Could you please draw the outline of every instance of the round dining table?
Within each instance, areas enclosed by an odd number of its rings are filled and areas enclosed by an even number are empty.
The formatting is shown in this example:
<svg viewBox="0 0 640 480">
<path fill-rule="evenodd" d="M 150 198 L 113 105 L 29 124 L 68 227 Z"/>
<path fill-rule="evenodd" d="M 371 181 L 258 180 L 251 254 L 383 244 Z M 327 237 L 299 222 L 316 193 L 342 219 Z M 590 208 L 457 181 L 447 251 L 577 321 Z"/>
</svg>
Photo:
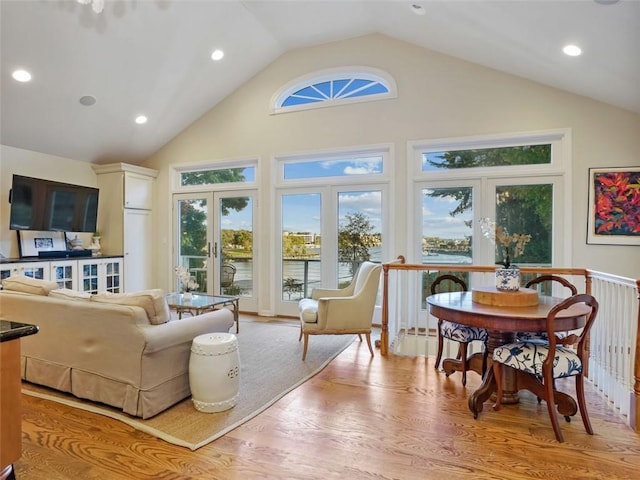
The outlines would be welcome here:
<svg viewBox="0 0 640 480">
<path fill-rule="evenodd" d="M 437 318 L 465 325 L 484 328 L 488 331 L 488 364 L 480 387 L 469 396 L 468 405 L 475 419 L 483 409 L 483 403 L 492 397 L 497 390 L 492 367 L 492 355 L 495 348 L 515 341 L 515 332 L 535 332 L 546 331 L 546 320 L 548 312 L 565 298 L 539 295 L 537 305 L 515 306 L 508 305 L 508 294 L 503 299 L 500 305 L 489 305 L 473 301 L 472 291 L 441 293 L 429 296 L 427 300 L 430 313 Z M 537 395 L 542 391 L 542 384 L 532 376 L 508 367 L 504 367 L 502 404 L 513 404 L 519 401 L 518 390 L 526 389 Z M 577 304 L 560 312 L 554 323 L 556 331 L 567 331 L 582 328 L 585 324 L 588 308 L 581 304 Z M 567 418 L 577 413 L 577 405 L 572 397 L 562 392 L 554 391 L 559 413 Z M 482 375 L 482 353 L 475 353 L 468 361 L 470 369 Z M 462 369 L 461 360 L 445 359 L 443 369 L 447 375 Z"/>
</svg>

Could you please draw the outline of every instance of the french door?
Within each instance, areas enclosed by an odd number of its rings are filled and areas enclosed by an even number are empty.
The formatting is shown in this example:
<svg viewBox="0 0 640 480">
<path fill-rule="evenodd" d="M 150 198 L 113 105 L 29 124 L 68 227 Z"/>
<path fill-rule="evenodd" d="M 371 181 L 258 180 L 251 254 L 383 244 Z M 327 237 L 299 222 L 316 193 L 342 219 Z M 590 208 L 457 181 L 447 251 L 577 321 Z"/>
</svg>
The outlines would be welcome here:
<svg viewBox="0 0 640 480">
<path fill-rule="evenodd" d="M 257 311 L 257 297 L 255 289 L 256 263 L 253 258 L 255 205 L 255 191 L 234 191 L 174 194 L 174 266 L 184 266 L 198 285 L 196 291 L 217 295 L 230 295 L 239 296 L 242 310 Z M 176 276 L 175 281 L 175 290 L 179 292 L 181 287 Z"/>
<path fill-rule="evenodd" d="M 275 289 L 277 297 L 276 305 L 277 315 L 298 315 L 297 303 L 301 298 L 310 297 L 313 287 L 341 288 L 349 284 L 360 263 L 365 260 L 381 262 L 383 258 L 383 216 L 383 193 L 386 187 L 379 185 L 356 186 L 352 185 L 283 189 L 278 192 L 278 215 L 281 234 L 279 240 L 279 257 L 276 268 L 276 276 L 279 280 Z"/>
</svg>

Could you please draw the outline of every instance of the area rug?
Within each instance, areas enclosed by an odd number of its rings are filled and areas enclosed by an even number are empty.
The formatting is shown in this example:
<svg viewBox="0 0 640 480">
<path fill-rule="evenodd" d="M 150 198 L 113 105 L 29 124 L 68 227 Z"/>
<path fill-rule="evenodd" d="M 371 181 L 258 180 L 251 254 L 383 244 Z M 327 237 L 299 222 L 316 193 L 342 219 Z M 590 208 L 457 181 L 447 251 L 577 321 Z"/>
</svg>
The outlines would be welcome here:
<svg viewBox="0 0 640 480">
<path fill-rule="evenodd" d="M 295 323 L 286 321 L 249 321 L 241 322 L 238 337 L 241 373 L 240 377 L 239 398 L 235 407 L 221 413 L 201 413 L 194 409 L 192 401 L 188 398 L 152 418 L 145 420 L 127 415 L 120 410 L 97 403 L 83 400 L 54 390 L 23 382 L 23 393 L 107 416 L 123 422 L 139 430 L 155 436 L 173 444 L 196 450 L 220 437 L 259 414 L 296 387 L 321 371 L 328 363 L 353 342 L 354 335 L 334 336 L 315 336 L 311 339 L 305 363 L 301 361 L 302 343 L 298 341 L 299 328 Z"/>
</svg>

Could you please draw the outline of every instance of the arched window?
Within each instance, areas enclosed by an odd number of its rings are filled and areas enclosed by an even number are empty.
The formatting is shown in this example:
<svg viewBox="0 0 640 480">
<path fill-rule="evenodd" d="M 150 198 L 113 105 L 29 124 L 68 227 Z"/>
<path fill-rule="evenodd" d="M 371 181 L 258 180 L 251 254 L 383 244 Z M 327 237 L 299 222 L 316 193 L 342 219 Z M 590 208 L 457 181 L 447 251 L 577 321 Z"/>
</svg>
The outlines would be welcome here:
<svg viewBox="0 0 640 480">
<path fill-rule="evenodd" d="M 273 113 L 281 113 L 299 110 L 332 106 L 391 98 L 395 98 L 397 94 L 395 82 L 391 76 L 384 71 L 368 67 L 347 67 L 349 68 L 332 69 L 316 72 L 294 80 L 285 86 L 273 96 L 271 108 Z"/>
</svg>

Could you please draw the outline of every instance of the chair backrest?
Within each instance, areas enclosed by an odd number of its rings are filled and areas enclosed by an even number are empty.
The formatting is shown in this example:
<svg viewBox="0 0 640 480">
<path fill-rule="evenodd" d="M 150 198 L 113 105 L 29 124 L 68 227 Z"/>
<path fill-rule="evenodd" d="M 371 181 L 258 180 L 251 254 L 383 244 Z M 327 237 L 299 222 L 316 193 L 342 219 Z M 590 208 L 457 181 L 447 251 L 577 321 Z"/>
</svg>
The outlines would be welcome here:
<svg viewBox="0 0 640 480">
<path fill-rule="evenodd" d="M 541 275 L 529 281 L 524 287 L 529 288 L 535 287 L 548 282 L 552 283 L 555 282 L 567 288 L 571 291 L 571 295 L 577 295 L 577 287 L 563 277 L 555 275 Z"/>
<path fill-rule="evenodd" d="M 368 279 L 371 272 L 375 270 L 376 267 L 380 267 L 380 265 L 372 262 L 364 261 L 360 266 L 355 275 L 354 282 L 353 280 L 354 286 L 353 295 L 356 295 L 360 292 L 367 282 Z"/>
<path fill-rule="evenodd" d="M 442 292 L 461 291 L 467 291 L 468 289 L 467 284 L 463 280 L 456 276 L 448 274 L 443 274 L 436 277 L 431 285 L 431 294 L 434 294 Z"/>
<path fill-rule="evenodd" d="M 555 356 L 556 345 L 570 346 L 577 345 L 577 354 L 584 363 L 585 359 L 584 357 L 588 335 L 598 312 L 599 305 L 596 299 L 592 296 L 588 294 L 576 294 L 564 300 L 552 308 L 548 313 L 546 322 L 549 347 L 549 354 L 543 364 L 543 368 L 549 368 L 553 369 L 553 364 Z M 562 338 L 558 338 L 555 334 L 554 322 L 560 312 L 570 308 L 577 303 L 581 303 L 590 308 L 585 324 L 581 331 L 576 331 Z"/>
<path fill-rule="evenodd" d="M 220 287 L 228 287 L 233 284 L 234 278 L 236 271 L 236 267 L 231 264 L 223 264 L 221 268 Z"/>
</svg>

